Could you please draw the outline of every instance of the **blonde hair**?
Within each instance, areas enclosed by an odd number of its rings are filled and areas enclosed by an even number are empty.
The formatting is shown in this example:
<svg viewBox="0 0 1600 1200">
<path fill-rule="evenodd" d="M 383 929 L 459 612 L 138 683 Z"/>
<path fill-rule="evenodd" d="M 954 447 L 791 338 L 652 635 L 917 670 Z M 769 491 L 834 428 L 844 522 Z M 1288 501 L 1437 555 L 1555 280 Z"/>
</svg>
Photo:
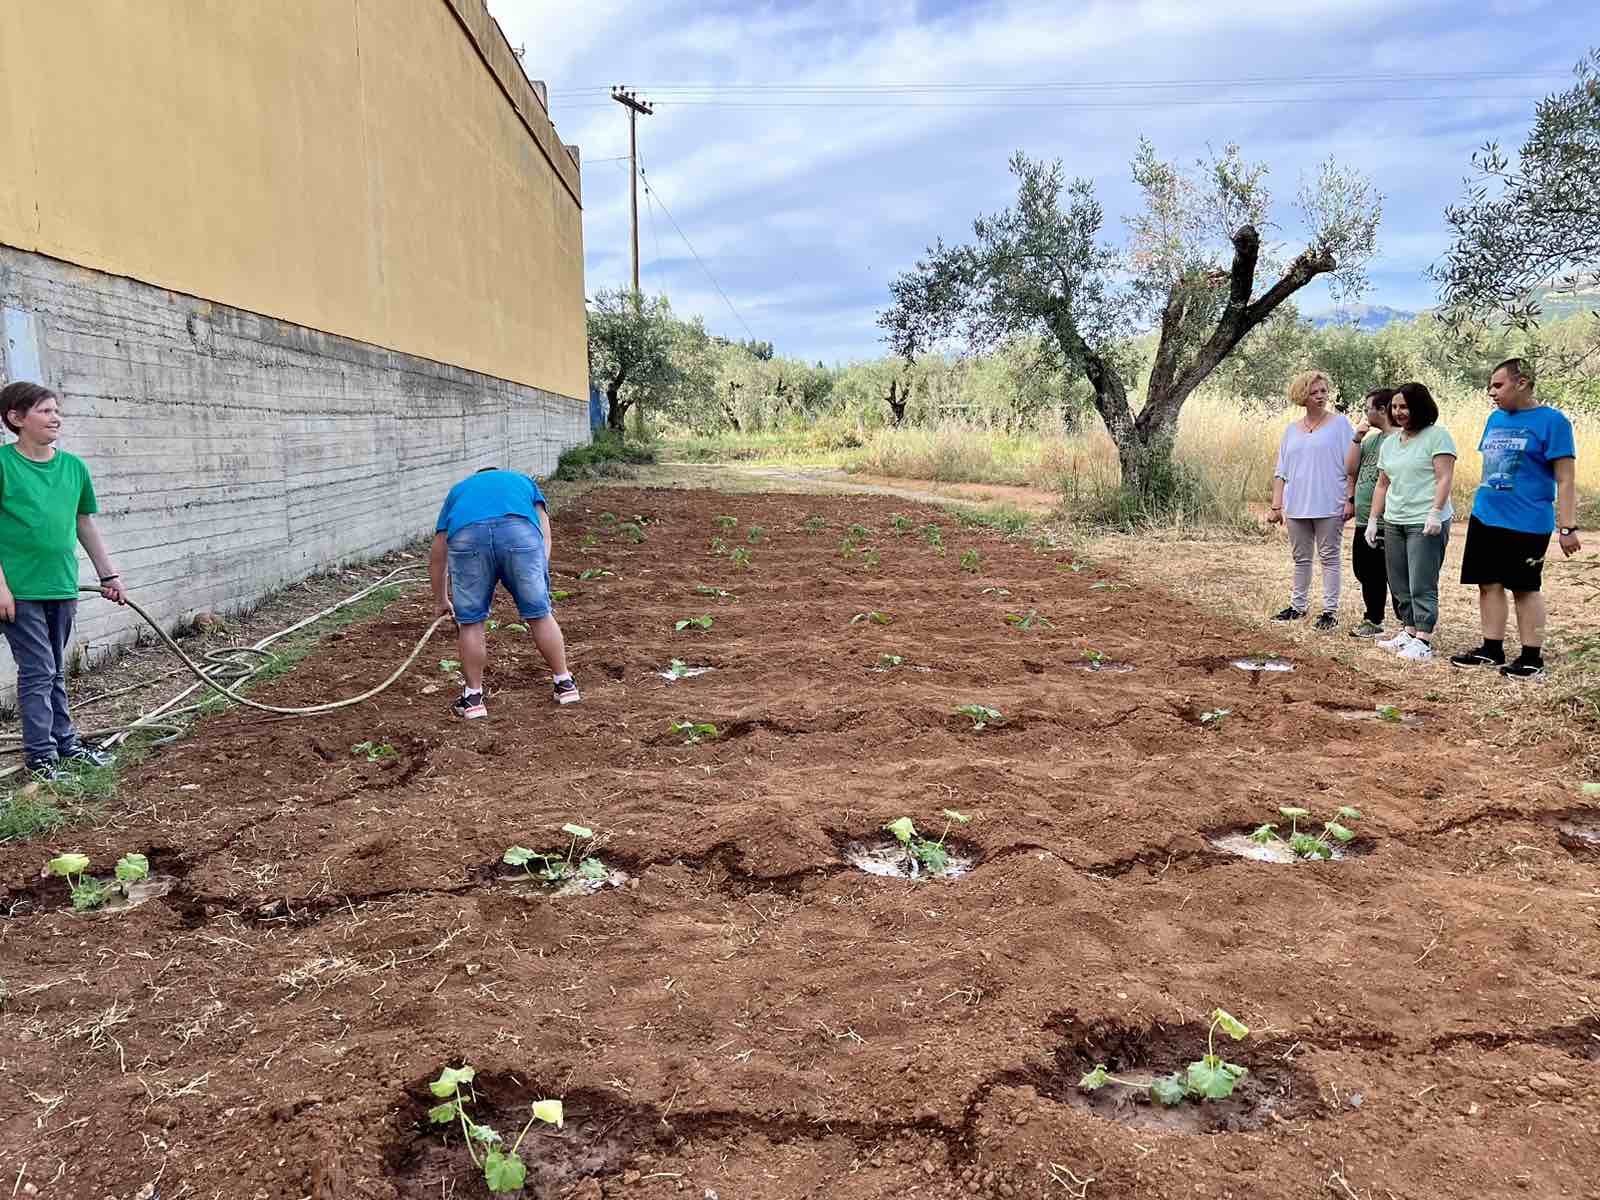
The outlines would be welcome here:
<svg viewBox="0 0 1600 1200">
<path fill-rule="evenodd" d="M 1320 381 L 1328 385 L 1331 393 L 1333 385 L 1329 376 L 1318 369 L 1297 374 L 1292 380 L 1287 391 L 1288 399 L 1291 405 L 1304 407 L 1311 391 L 1315 384 Z"/>
</svg>

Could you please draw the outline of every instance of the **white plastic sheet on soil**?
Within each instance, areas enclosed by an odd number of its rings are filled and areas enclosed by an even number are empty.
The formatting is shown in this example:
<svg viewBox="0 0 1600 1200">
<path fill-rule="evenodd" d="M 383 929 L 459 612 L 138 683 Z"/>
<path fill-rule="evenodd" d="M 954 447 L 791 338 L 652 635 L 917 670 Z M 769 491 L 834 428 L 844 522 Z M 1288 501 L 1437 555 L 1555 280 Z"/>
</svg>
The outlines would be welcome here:
<svg viewBox="0 0 1600 1200">
<path fill-rule="evenodd" d="M 1264 843 L 1253 842 L 1248 834 L 1241 832 L 1208 839 L 1212 846 L 1227 853 L 1255 861 L 1284 864 L 1299 862 L 1327 861 L 1320 859 L 1302 859 L 1283 841 L 1274 840 Z M 1332 859 L 1337 860 L 1345 857 L 1343 850 L 1335 846 L 1332 851 Z"/>
<path fill-rule="evenodd" d="M 974 857 L 947 848 L 947 862 L 945 870 L 937 875 L 929 875 L 918 860 L 896 841 L 881 844 L 852 843 L 846 849 L 844 856 L 846 862 L 858 869 L 874 875 L 907 879 L 949 879 L 964 875 L 973 867 Z"/>
</svg>

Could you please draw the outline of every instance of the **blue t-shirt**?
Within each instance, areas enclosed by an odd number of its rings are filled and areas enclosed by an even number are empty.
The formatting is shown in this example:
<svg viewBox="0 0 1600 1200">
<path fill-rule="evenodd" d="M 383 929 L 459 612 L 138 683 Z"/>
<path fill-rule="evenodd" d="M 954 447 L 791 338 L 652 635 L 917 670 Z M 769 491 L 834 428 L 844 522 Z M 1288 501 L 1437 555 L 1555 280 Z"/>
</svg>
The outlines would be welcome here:
<svg viewBox="0 0 1600 1200">
<path fill-rule="evenodd" d="M 1556 408 L 1540 406 L 1510 414 L 1497 408 L 1489 417 L 1479 447 L 1483 457 L 1481 483 L 1474 496 L 1472 514 L 1485 524 L 1536 534 L 1554 532 L 1556 491 L 1553 464 L 1558 459 L 1576 457 L 1573 430 L 1569 419 Z"/>
<path fill-rule="evenodd" d="M 436 532 L 444 532 L 448 537 L 467 525 L 501 516 L 515 515 L 524 517 L 537 525 L 539 508 L 545 505 L 545 498 L 537 484 L 527 475 L 507 470 L 492 469 L 480 471 L 454 485 L 446 496 L 436 523 Z"/>
</svg>

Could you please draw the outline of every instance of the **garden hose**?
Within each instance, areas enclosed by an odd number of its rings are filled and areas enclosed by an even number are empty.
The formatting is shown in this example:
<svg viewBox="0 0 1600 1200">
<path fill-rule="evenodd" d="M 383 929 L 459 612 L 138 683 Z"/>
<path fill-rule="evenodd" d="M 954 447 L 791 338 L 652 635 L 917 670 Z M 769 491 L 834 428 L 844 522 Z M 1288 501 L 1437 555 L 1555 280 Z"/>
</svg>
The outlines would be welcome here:
<svg viewBox="0 0 1600 1200">
<path fill-rule="evenodd" d="M 205 701 L 176 707 L 180 701 L 202 687 L 243 706 L 269 714 L 285 716 L 311 716 L 363 703 L 391 687 L 413 664 L 441 624 L 450 619 L 449 613 L 438 616 L 426 629 L 403 662 L 385 680 L 353 697 L 307 706 L 274 706 L 253 700 L 233 690 L 276 661 L 266 646 L 320 619 L 354 603 L 413 568 L 402 567 L 337 603 L 249 646 L 220 648 L 206 652 L 203 665 L 186 653 L 143 607 L 129 597 L 126 602 L 151 628 L 183 665 L 169 674 L 191 673 L 197 681 L 162 705 L 129 723 L 81 733 L 85 739 L 108 738 L 108 746 L 138 731 L 162 731 L 158 742 L 168 742 L 183 734 L 185 726 L 170 720 L 156 722 L 155 717 L 175 718 L 200 709 Z M 20 751 L 22 738 L 17 734 L 0 735 L 0 753 Z M 0 779 L 22 770 L 19 765 L 0 771 Z M 100 594 L 99 586 L 80 586 L 80 592 Z M 130 689 L 119 689 L 94 699 L 104 699 Z M 410 578 L 399 583 L 421 582 Z"/>
</svg>

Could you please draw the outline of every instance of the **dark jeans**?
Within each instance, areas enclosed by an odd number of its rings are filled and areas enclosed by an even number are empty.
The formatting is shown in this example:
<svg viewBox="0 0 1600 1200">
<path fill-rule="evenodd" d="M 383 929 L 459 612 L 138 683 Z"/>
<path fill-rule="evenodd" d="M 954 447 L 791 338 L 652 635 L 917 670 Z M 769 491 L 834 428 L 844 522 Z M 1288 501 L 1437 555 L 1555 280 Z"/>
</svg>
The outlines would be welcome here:
<svg viewBox="0 0 1600 1200">
<path fill-rule="evenodd" d="M 1351 556 L 1353 572 L 1361 587 L 1366 620 L 1380 626 L 1384 620 L 1385 603 L 1388 596 L 1388 580 L 1384 538 L 1380 527 L 1377 547 L 1368 547 L 1364 535 L 1365 521 L 1357 521 L 1355 528 Z"/>
<path fill-rule="evenodd" d="M 0 622 L 0 629 L 8 643 L 18 671 L 18 704 L 22 727 L 25 759 L 29 764 L 71 753 L 79 747 L 79 738 L 70 718 L 65 684 L 66 653 L 77 605 L 77 600 L 15 600 L 16 613 L 13 622 Z"/>
</svg>

